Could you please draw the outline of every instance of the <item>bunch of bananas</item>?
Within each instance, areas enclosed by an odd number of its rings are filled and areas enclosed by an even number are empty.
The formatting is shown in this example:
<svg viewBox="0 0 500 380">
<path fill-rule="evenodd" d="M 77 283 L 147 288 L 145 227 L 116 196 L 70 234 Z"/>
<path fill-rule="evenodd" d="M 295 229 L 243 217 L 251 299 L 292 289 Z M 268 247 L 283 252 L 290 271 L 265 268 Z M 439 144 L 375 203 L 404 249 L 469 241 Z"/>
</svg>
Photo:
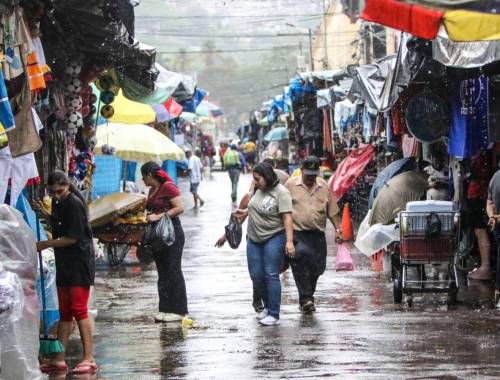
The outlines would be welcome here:
<svg viewBox="0 0 500 380">
<path fill-rule="evenodd" d="M 134 212 L 136 213 L 129 212 L 114 219 L 113 222 L 116 224 L 143 224 L 147 223 L 147 215 L 146 211 L 141 211 L 139 212 Z"/>
</svg>

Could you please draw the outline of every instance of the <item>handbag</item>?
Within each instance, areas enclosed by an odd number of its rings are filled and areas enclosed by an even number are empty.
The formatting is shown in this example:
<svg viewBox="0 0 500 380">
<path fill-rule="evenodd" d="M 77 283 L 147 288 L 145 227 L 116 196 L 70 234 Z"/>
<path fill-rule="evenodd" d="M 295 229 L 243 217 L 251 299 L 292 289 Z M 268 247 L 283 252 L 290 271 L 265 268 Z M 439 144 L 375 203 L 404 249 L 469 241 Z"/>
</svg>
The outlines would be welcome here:
<svg viewBox="0 0 500 380">
<path fill-rule="evenodd" d="M 230 219 L 229 220 L 229 224 L 225 226 L 226 238 L 228 242 L 230 247 L 233 249 L 237 249 L 239 246 L 241 242 L 242 238 L 242 228 L 240 223 L 239 223 L 234 215 L 231 215 Z"/>
<path fill-rule="evenodd" d="M 171 219 L 166 213 L 158 222 L 149 224 L 146 227 L 144 235 L 142 241 L 142 245 L 148 247 L 153 247 L 153 249 L 159 248 L 162 243 L 168 247 L 171 246 L 175 243 L 175 230 Z"/>
<path fill-rule="evenodd" d="M 354 271 L 355 267 L 350 253 L 345 244 L 339 244 L 337 246 L 336 267 L 336 271 Z"/>
</svg>

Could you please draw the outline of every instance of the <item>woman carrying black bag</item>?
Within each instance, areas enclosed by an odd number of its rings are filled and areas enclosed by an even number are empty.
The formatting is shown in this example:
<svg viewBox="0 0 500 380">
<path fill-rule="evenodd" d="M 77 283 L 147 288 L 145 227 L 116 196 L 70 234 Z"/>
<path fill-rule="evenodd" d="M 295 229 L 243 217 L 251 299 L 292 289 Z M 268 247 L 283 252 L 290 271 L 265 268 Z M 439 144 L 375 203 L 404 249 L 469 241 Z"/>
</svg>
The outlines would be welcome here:
<svg viewBox="0 0 500 380">
<path fill-rule="evenodd" d="M 167 174 L 154 162 L 148 162 L 141 167 L 144 184 L 150 187 L 147 201 L 148 223 L 158 223 L 166 213 L 171 220 L 175 231 L 175 242 L 168 247 L 162 240 L 152 242 L 153 255 L 158 273 L 159 313 L 155 315 L 155 322 L 172 322 L 181 321 L 188 312 L 185 282 L 181 267 L 182 255 L 185 238 L 179 216 L 184 212 L 180 191 Z"/>
</svg>

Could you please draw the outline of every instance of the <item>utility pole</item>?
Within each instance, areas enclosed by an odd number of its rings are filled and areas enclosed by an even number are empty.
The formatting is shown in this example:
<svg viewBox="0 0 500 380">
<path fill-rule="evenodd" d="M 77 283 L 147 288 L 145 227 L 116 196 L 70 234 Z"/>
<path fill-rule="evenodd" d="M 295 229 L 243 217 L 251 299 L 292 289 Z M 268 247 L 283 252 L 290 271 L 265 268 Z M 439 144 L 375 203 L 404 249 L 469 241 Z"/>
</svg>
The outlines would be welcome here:
<svg viewBox="0 0 500 380">
<path fill-rule="evenodd" d="M 311 71 L 314 71 L 314 62 L 312 46 L 312 31 L 310 27 L 308 30 L 309 43 L 309 47 L 310 65 Z"/>
<path fill-rule="evenodd" d="M 327 11 L 326 0 L 323 0 L 323 22 L 324 42 L 324 62 L 323 64 L 325 69 L 329 69 L 328 54 L 328 49 L 327 28 Z"/>
<path fill-rule="evenodd" d="M 368 24 L 364 23 L 362 31 L 363 31 L 363 42 L 364 52 L 365 64 L 370 64 L 371 62 L 371 39 L 370 32 Z"/>
</svg>

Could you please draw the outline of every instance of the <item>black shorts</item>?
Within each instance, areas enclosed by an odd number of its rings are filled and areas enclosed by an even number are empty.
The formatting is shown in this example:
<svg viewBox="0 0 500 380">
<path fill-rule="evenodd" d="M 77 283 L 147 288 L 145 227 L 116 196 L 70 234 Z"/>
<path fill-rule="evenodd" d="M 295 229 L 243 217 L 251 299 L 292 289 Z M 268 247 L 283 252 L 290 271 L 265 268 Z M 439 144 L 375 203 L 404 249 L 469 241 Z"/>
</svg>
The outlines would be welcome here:
<svg viewBox="0 0 500 380">
<path fill-rule="evenodd" d="M 487 229 L 486 201 L 478 198 L 468 200 L 467 209 L 465 214 L 466 220 L 466 225 L 472 228 L 477 229 Z"/>
<path fill-rule="evenodd" d="M 256 153 L 252 152 L 253 153 L 248 153 L 246 154 L 246 158 L 245 158 L 248 163 L 250 164 L 254 164 L 255 162 L 256 157 Z"/>
</svg>

